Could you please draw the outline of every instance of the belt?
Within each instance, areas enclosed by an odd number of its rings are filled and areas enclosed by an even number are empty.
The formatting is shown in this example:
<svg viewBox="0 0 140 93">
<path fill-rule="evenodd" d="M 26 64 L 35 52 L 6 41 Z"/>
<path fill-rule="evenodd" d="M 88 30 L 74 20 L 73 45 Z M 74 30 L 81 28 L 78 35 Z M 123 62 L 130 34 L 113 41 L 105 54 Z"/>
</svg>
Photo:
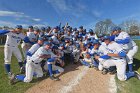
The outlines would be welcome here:
<svg viewBox="0 0 140 93">
<path fill-rule="evenodd" d="M 5 45 L 9 46 L 11 45 L 7 44 Z M 12 46 L 10 47 L 14 47 L 16 46 Z"/>
<path fill-rule="evenodd" d="M 55 62 L 47 62 L 47 64 L 53 64 Z"/>
<path fill-rule="evenodd" d="M 36 63 L 32 60 L 31 62 L 35 64 L 39 64 L 40 63 Z"/>
<path fill-rule="evenodd" d="M 113 60 L 124 59 L 122 58 L 117 58 L 119 59 L 115 59 Z"/>
</svg>

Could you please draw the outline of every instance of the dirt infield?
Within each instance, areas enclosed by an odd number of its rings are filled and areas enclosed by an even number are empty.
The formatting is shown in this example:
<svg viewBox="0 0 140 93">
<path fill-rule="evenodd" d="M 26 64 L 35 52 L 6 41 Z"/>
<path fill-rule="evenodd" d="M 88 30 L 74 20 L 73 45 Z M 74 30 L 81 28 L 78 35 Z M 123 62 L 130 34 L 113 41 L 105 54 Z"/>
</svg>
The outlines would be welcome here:
<svg viewBox="0 0 140 93">
<path fill-rule="evenodd" d="M 38 84 L 27 90 L 26 93 L 113 93 L 115 92 L 109 89 L 113 87 L 111 87 L 113 85 L 112 82 L 112 80 L 110 84 L 110 82 L 111 76 L 109 75 L 102 75 L 100 71 L 95 71 L 94 68 L 90 68 L 83 66 L 82 66 L 79 64 L 75 65 L 70 65 L 65 68 L 65 73 L 61 74 L 63 75 L 58 75 L 58 77 L 62 80 L 58 81 L 53 81 L 48 78 L 42 81 Z M 110 87 L 110 85 L 111 83 L 112 85 Z"/>
</svg>

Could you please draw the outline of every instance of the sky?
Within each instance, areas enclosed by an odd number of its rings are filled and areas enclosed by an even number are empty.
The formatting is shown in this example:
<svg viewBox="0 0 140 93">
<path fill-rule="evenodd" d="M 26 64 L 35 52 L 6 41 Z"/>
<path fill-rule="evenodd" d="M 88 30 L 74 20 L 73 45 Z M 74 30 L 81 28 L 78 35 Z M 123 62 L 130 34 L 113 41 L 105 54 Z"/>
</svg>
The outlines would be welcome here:
<svg viewBox="0 0 140 93">
<path fill-rule="evenodd" d="M 82 25 L 86 28 L 93 28 L 98 21 L 103 20 L 108 18 L 112 20 L 115 24 L 119 24 L 124 21 L 130 19 L 134 19 L 140 21 L 140 0 L 0 0 L 0 26 L 8 26 L 12 27 L 18 24 L 20 24 L 24 26 L 24 27 L 28 27 L 29 25 L 40 26 L 51 26 L 53 27 L 59 25 L 59 24 L 61 21 L 62 25 L 65 25 L 67 21 L 69 24 L 70 25 L 74 27 L 78 27 Z"/>
</svg>

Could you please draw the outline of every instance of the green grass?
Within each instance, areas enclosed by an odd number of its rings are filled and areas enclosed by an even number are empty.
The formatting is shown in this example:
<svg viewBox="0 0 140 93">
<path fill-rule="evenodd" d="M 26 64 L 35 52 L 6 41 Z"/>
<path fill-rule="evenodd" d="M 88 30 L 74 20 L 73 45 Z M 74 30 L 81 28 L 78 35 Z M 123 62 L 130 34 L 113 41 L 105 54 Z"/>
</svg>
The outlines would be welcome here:
<svg viewBox="0 0 140 93">
<path fill-rule="evenodd" d="M 3 50 L 4 52 L 2 45 L 0 48 L 0 93 L 23 93 L 29 88 L 39 82 L 31 83 L 29 83 L 19 82 L 14 85 L 12 85 L 12 86 L 8 84 L 8 78 L 4 68 L 4 57 Z M 12 72 L 14 72 L 16 74 L 20 73 L 19 72 L 19 68 L 18 63 L 15 57 L 13 55 L 12 60 L 11 68 Z"/>
<path fill-rule="evenodd" d="M 118 80 L 117 78 L 116 80 L 118 88 L 118 93 L 140 93 L 140 80 L 139 80 L 134 77 L 135 78 L 132 78 L 128 80 L 123 82 Z M 133 66 L 135 71 L 136 69 L 140 74 L 140 49 L 139 49 L 136 55 L 135 54 L 134 64 Z M 139 47 L 140 48 L 140 41 L 136 41 L 136 42 Z"/>
</svg>

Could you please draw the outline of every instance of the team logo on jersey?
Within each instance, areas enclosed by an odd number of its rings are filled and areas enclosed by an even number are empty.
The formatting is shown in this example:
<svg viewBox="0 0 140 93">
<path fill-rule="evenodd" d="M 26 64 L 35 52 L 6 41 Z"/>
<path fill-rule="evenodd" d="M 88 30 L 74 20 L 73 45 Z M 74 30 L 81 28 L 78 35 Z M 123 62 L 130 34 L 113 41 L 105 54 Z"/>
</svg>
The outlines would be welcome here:
<svg viewBox="0 0 140 93">
<path fill-rule="evenodd" d="M 17 39 L 21 39 L 21 38 L 16 36 L 12 36 L 12 38 Z"/>
</svg>

